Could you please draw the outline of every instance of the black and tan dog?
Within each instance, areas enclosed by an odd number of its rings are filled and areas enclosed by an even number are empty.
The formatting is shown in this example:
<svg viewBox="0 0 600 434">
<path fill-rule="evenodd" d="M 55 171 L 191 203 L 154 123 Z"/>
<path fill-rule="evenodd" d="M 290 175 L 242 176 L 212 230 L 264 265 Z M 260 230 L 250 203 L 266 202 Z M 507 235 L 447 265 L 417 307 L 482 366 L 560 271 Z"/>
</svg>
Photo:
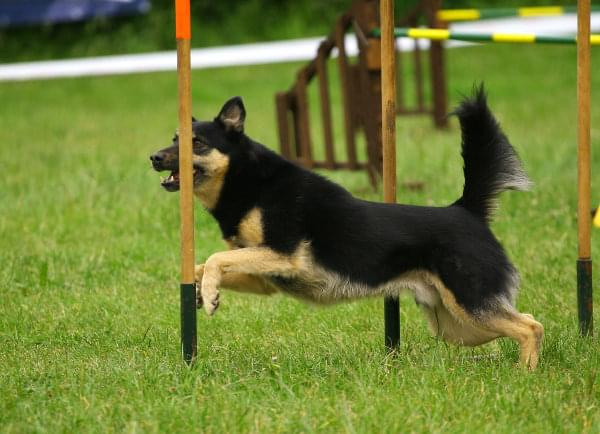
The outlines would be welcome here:
<svg viewBox="0 0 600 434">
<path fill-rule="evenodd" d="M 520 362 L 532 369 L 537 366 L 544 327 L 530 315 L 519 313 L 513 305 L 520 278 L 488 225 L 497 195 L 505 189 L 526 189 L 530 182 L 521 167 L 520 160 L 488 108 L 483 88 L 479 88 L 455 110 L 461 123 L 465 182 L 462 197 L 447 207 L 428 207 L 375 203 L 357 199 L 341 187 L 284 159 L 244 134 L 245 109 L 239 97 L 228 100 L 216 118 L 209 122 L 193 122 L 193 156 L 195 194 L 217 221 L 230 250 L 212 254 L 204 264 L 196 267 L 198 301 L 210 315 L 218 308 L 220 287 L 261 294 L 271 294 L 278 291 L 318 303 L 329 303 L 376 295 L 397 295 L 403 290 L 410 290 L 427 316 L 432 332 L 450 342 L 473 346 L 504 336 L 514 338 L 520 346 Z M 156 171 L 172 171 L 161 185 L 168 191 L 178 191 L 178 139 L 176 135 L 172 145 L 150 156 Z"/>
</svg>

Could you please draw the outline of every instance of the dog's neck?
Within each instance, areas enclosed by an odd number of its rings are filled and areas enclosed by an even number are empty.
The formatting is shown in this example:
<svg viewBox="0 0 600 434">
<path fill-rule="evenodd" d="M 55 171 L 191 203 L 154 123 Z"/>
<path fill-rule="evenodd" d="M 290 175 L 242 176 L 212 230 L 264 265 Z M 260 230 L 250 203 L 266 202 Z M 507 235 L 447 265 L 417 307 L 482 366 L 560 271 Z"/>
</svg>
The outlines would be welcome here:
<svg viewBox="0 0 600 434">
<path fill-rule="evenodd" d="M 202 191 L 198 189 L 196 195 L 203 205 L 211 214 L 219 224 L 224 239 L 229 239 L 238 235 L 239 227 L 241 221 L 248 212 L 257 205 L 259 195 L 262 188 L 261 180 L 251 174 L 239 172 L 234 163 L 223 176 L 222 185 L 217 189 L 206 189 Z"/>
</svg>

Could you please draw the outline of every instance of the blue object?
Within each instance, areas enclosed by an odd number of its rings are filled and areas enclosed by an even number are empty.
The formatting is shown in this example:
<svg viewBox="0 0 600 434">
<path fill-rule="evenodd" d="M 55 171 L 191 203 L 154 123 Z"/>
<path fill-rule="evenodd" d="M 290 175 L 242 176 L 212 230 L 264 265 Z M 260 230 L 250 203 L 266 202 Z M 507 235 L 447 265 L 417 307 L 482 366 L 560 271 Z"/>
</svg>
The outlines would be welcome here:
<svg viewBox="0 0 600 434">
<path fill-rule="evenodd" d="M 83 21 L 98 17 L 104 17 L 141 14 L 146 13 L 150 8 L 150 0 L 0 0 L 0 27 L 24 26 L 38 24 L 48 24 Z"/>
</svg>

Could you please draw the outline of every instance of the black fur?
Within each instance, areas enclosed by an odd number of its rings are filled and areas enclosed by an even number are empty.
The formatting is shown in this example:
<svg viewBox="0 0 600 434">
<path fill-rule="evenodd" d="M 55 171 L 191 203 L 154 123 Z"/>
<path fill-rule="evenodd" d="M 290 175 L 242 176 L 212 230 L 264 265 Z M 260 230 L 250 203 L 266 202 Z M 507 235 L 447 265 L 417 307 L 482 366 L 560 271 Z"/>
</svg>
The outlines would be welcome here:
<svg viewBox="0 0 600 434">
<path fill-rule="evenodd" d="M 458 303 L 473 314 L 492 308 L 496 299 L 501 296 L 511 302 L 517 275 L 500 244 L 487 225 L 495 196 L 504 189 L 519 187 L 526 178 L 520 167 L 518 157 L 487 107 L 484 91 L 481 86 L 471 98 L 466 99 L 456 111 L 461 123 L 465 181 L 463 196 L 448 207 L 426 207 L 377 203 L 357 199 L 341 187 L 318 175 L 286 160 L 242 133 L 245 113 L 241 99 L 231 99 L 224 108 L 226 112 L 237 106 L 238 123 L 225 124 L 222 119 L 223 112 L 212 122 L 194 122 L 193 127 L 199 145 L 216 148 L 229 156 L 229 168 L 216 206 L 210 211 L 218 222 L 225 240 L 236 235 L 240 220 L 251 208 L 258 207 L 262 212 L 265 245 L 280 253 L 292 253 L 302 241 L 309 241 L 317 261 L 324 267 L 352 281 L 375 287 L 414 269 L 427 270 L 436 274 L 453 293 Z M 200 150 L 195 141 L 195 153 Z"/>
<path fill-rule="evenodd" d="M 502 191 L 508 189 L 524 190 L 529 188 L 530 183 L 522 169 L 519 158 L 500 128 L 498 123 L 487 107 L 485 92 L 482 85 L 474 90 L 474 98 L 466 99 L 454 112 L 460 119 L 462 135 L 462 154 L 464 161 L 464 171 L 465 183 L 462 197 L 456 202 L 484 220 L 489 221 L 495 208 L 495 196 Z"/>
</svg>

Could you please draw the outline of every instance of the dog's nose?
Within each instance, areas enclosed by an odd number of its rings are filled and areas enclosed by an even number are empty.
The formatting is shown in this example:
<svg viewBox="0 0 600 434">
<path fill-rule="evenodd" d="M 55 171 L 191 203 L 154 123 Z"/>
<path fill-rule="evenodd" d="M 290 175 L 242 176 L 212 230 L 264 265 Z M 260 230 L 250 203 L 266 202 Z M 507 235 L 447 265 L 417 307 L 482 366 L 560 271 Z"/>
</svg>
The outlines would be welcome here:
<svg viewBox="0 0 600 434">
<path fill-rule="evenodd" d="M 164 154 L 160 153 L 157 153 L 150 156 L 150 160 L 155 164 L 161 162 L 164 158 Z"/>
</svg>

